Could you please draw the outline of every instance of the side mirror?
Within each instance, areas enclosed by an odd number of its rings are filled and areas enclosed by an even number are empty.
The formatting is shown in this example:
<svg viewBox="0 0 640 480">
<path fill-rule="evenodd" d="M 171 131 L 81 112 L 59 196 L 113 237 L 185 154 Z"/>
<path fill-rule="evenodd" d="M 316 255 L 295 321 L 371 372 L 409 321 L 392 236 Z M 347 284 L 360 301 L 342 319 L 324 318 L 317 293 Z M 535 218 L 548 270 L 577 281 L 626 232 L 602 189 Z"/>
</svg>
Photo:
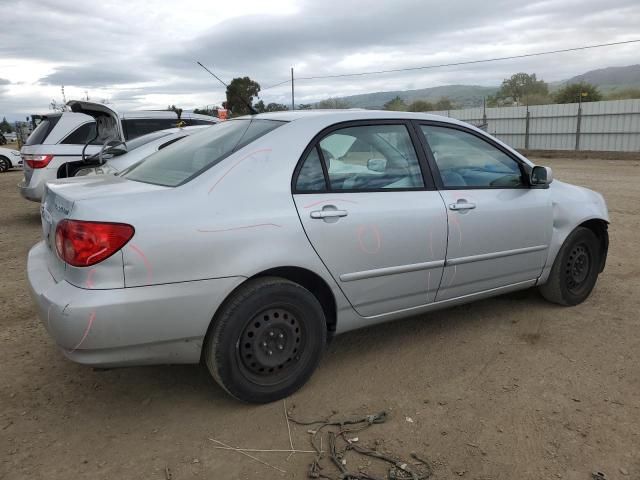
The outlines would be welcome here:
<svg viewBox="0 0 640 480">
<path fill-rule="evenodd" d="M 367 168 L 372 171 L 380 173 L 384 173 L 386 171 L 387 161 L 386 159 L 380 158 L 372 158 L 367 161 Z"/>
<path fill-rule="evenodd" d="M 553 175 L 551 167 L 538 166 L 534 166 L 531 172 L 530 177 L 530 181 L 531 185 L 549 185 L 553 180 Z"/>
</svg>

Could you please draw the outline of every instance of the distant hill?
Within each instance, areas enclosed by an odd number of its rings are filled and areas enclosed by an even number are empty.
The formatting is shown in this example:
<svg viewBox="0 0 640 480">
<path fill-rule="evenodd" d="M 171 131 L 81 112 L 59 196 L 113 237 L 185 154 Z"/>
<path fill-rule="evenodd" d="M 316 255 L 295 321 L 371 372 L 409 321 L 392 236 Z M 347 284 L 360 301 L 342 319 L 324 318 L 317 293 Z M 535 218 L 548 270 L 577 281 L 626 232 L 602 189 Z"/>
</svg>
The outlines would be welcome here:
<svg viewBox="0 0 640 480">
<path fill-rule="evenodd" d="M 446 85 L 413 90 L 404 90 L 368 93 L 343 97 L 342 99 L 348 102 L 350 106 L 360 108 L 381 109 L 386 102 L 398 96 L 408 103 L 418 99 L 434 101 L 447 96 L 458 107 L 467 108 L 481 106 L 484 97 L 497 93 L 499 86 L 491 87 L 472 85 Z M 623 67 L 609 67 L 590 71 L 563 81 L 550 83 L 550 87 L 552 91 L 566 84 L 585 82 L 597 85 L 604 94 L 615 90 L 633 87 L 640 87 L 640 65 L 631 65 Z"/>
<path fill-rule="evenodd" d="M 498 87 L 489 87 L 470 85 L 446 85 L 421 89 L 397 91 L 378 92 L 349 96 L 343 98 L 353 107 L 362 108 L 381 109 L 385 103 L 397 96 L 401 97 L 405 102 L 410 103 L 419 99 L 432 101 L 436 101 L 444 97 L 449 98 L 455 105 L 463 105 L 466 107 L 481 106 L 484 97 L 496 93 Z"/>
<path fill-rule="evenodd" d="M 620 67 L 609 67 L 590 71 L 561 82 L 561 84 L 568 84 L 584 82 L 593 84 L 598 86 L 601 91 L 607 93 L 613 90 L 632 87 L 640 87 L 640 64 L 634 65 Z"/>
</svg>

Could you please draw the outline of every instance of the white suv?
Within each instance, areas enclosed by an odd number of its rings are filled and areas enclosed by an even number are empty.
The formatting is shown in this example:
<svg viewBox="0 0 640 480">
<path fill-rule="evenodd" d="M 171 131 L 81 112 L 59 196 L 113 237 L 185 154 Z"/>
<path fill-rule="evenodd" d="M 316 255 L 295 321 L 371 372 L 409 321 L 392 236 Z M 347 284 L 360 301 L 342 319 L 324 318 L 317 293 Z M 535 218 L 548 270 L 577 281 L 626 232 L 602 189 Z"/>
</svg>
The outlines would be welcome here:
<svg viewBox="0 0 640 480">
<path fill-rule="evenodd" d="M 99 152 L 107 142 L 120 141 L 127 141 L 148 133 L 182 125 L 212 125 L 218 122 L 217 118 L 185 112 L 179 119 L 174 111 L 137 111 L 125 113 L 119 113 L 107 105 L 92 102 L 75 100 L 66 103 L 70 111 L 36 116 L 40 122 L 21 149 L 21 153 L 24 164 L 24 179 L 18 186 L 21 195 L 26 199 L 39 202 L 42 197 L 45 183 L 52 180 L 74 176 L 76 171 L 87 166 L 83 160 Z"/>
</svg>

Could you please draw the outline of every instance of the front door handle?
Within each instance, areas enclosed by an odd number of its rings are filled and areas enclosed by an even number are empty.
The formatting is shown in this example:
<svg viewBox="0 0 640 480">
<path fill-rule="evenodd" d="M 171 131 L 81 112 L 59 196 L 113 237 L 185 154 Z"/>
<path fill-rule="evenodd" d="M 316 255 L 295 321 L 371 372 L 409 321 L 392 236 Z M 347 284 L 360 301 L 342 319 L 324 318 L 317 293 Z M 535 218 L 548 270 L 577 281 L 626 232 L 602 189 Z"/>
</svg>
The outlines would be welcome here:
<svg viewBox="0 0 640 480">
<path fill-rule="evenodd" d="M 450 210 L 456 210 L 460 211 L 474 209 L 476 208 L 476 204 L 474 203 L 469 202 L 465 201 L 459 201 L 456 203 L 450 204 L 449 207 Z"/>
<path fill-rule="evenodd" d="M 328 209 L 325 210 L 321 210 L 313 211 L 310 214 L 311 218 L 316 219 L 321 219 L 337 217 L 345 217 L 348 213 L 346 210 Z"/>
</svg>

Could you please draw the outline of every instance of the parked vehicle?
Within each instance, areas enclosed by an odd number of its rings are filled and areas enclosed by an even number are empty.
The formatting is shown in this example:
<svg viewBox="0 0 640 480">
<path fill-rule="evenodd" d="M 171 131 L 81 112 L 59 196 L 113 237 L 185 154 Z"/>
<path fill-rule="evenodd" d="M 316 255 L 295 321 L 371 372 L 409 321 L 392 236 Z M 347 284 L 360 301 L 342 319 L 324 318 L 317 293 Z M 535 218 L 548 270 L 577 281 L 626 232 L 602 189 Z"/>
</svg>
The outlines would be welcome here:
<svg viewBox="0 0 640 480">
<path fill-rule="evenodd" d="M 129 142 L 118 142 L 103 151 L 89 158 L 85 162 L 86 166 L 76 171 L 74 177 L 108 174 L 118 174 L 133 165 L 143 160 L 150 155 L 192 134 L 200 131 L 209 126 L 193 126 L 156 131 L 136 138 Z"/>
<path fill-rule="evenodd" d="M 42 323 L 68 358 L 83 364 L 102 367 L 150 364 L 205 362 L 214 379 L 235 398 L 250 402 L 267 402 L 282 398 L 302 387 L 317 366 L 328 338 L 339 333 L 537 285 L 545 298 L 560 305 L 576 305 L 587 299 L 604 267 L 608 248 L 608 213 L 603 196 L 588 189 L 553 180 L 551 168 L 538 166 L 487 133 L 457 120 L 419 113 L 360 111 L 313 111 L 264 114 L 231 120 L 162 149 L 122 175 L 60 180 L 48 184 L 41 212 L 44 240 L 30 249 L 27 275 Z"/>
<path fill-rule="evenodd" d="M 40 121 L 23 146 L 21 152 L 24 162 L 24 180 L 18 185 L 21 195 L 28 200 L 40 202 L 46 181 L 74 176 L 77 170 L 86 167 L 84 163 L 86 157 L 99 153 L 105 145 L 111 142 L 125 142 L 154 131 L 175 127 L 180 123 L 186 125 L 214 125 L 218 120 L 213 117 L 184 112 L 179 120 L 174 111 L 138 111 L 119 114 L 110 106 L 92 102 L 74 100 L 66 103 L 71 111 L 36 116 Z"/>
<path fill-rule="evenodd" d="M 22 160 L 19 151 L 12 149 L 0 147 L 0 173 L 7 171 L 12 168 L 22 168 Z"/>
</svg>

